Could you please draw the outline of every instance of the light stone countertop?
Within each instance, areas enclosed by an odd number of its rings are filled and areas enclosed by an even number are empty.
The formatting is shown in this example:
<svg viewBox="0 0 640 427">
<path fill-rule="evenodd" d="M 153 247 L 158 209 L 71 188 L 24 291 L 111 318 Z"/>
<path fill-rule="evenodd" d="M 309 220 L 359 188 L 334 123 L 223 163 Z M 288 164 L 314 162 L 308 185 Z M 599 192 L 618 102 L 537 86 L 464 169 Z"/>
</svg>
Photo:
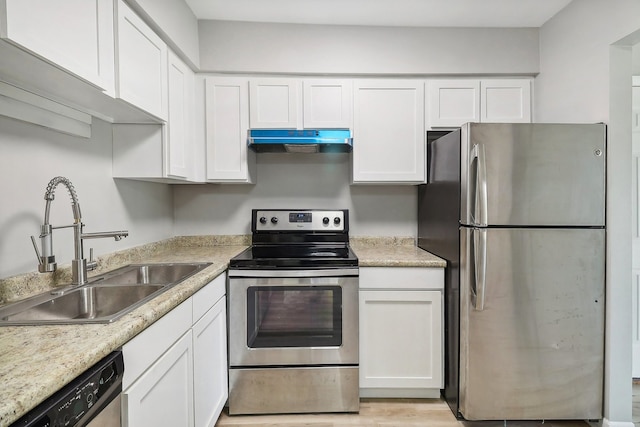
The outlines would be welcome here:
<svg viewBox="0 0 640 427">
<path fill-rule="evenodd" d="M 227 269 L 229 260 L 247 247 L 238 245 L 220 246 L 181 246 L 177 244 L 134 262 L 213 262 L 210 266 L 158 296 L 147 303 L 110 324 L 59 325 L 0 327 L 0 427 L 9 425 L 114 350 L 119 348 L 157 320 Z M 120 267 L 114 263 L 110 269 Z"/>
<path fill-rule="evenodd" d="M 101 266 L 92 276 L 129 264 L 143 262 L 155 263 L 176 262 L 211 262 L 211 265 L 135 310 L 110 324 L 26 326 L 0 327 L 0 427 L 6 427 L 114 350 L 120 347 L 226 270 L 230 259 L 246 248 L 251 241 L 247 236 L 204 236 L 200 237 L 178 237 L 161 242 L 119 252 L 98 259 Z M 353 251 L 358 255 L 360 266 L 431 267 L 446 267 L 445 261 L 412 245 L 414 240 L 403 238 L 359 238 L 352 240 Z M 61 271 L 51 283 L 43 285 L 40 278 L 48 275 L 31 274 L 0 280 L 0 301 L 15 300 L 65 282 L 69 271 Z"/>
<path fill-rule="evenodd" d="M 357 237 L 351 239 L 351 246 L 358 258 L 360 267 L 415 267 L 446 268 L 446 261 L 434 255 L 415 246 L 413 238 L 377 238 Z"/>
</svg>

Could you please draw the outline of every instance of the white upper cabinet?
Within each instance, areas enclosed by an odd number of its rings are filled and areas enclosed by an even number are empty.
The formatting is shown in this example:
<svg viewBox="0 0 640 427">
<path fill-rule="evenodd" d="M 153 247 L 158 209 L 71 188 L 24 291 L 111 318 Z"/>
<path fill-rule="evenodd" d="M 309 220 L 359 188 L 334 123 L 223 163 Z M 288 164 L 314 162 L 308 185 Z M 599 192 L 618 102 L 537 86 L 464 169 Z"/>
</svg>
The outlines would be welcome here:
<svg viewBox="0 0 640 427">
<path fill-rule="evenodd" d="M 295 79 L 254 79 L 249 82 L 250 86 L 250 127 L 255 129 L 268 128 L 286 128 L 295 129 L 299 127 L 299 105 L 300 81 Z"/>
<path fill-rule="evenodd" d="M 269 78 L 267 79 L 253 79 L 249 80 L 250 128 L 255 129 L 277 128 L 282 129 L 325 128 L 323 129 L 352 128 L 353 114 L 353 89 L 351 80 L 331 79 L 295 79 Z"/>
<path fill-rule="evenodd" d="M 125 178 L 169 183 L 202 182 L 202 177 L 196 176 L 196 144 L 201 143 L 195 136 L 195 102 L 194 98 L 195 86 L 195 76 L 192 70 L 172 52 L 169 51 L 167 68 L 168 118 L 166 124 L 114 124 L 112 129 L 113 145 L 113 162 L 112 173 L 114 178 Z"/>
<path fill-rule="evenodd" d="M 480 80 L 432 80 L 427 82 L 428 112 L 427 123 L 432 127 L 456 127 L 468 122 L 480 122 Z"/>
<path fill-rule="evenodd" d="M 531 81 L 527 79 L 492 79 L 480 81 L 481 96 L 480 122 L 508 123 L 526 123 L 531 122 Z"/>
<path fill-rule="evenodd" d="M 114 43 L 113 0 L 5 0 L 0 2 L 0 36 L 91 83 L 112 96 L 114 92 Z"/>
<path fill-rule="evenodd" d="M 504 122 L 508 123 L 531 122 L 531 79 L 439 79 L 427 81 L 427 95 L 428 99 L 426 119 L 428 129 L 442 127 L 447 128 L 458 127 L 467 122 Z"/>
<path fill-rule="evenodd" d="M 390 80 L 359 80 L 354 83 L 354 98 L 353 161 L 352 178 L 354 183 L 399 183 L 417 184 L 425 182 L 425 138 L 424 115 L 424 82 L 420 80 Z"/>
<path fill-rule="evenodd" d="M 118 0 L 116 40 L 116 91 L 117 97 L 137 107 L 162 120 L 166 120 L 168 115 L 167 78 L 168 47 L 162 39 L 127 5 L 122 0 Z"/>
<path fill-rule="evenodd" d="M 353 90 L 351 81 L 343 80 L 319 79 L 305 79 L 303 82 L 303 124 L 304 128 L 352 128 L 353 96 Z"/>
<path fill-rule="evenodd" d="M 167 125 L 168 129 L 166 175 L 186 179 L 194 179 L 194 137 L 193 133 L 194 123 L 193 119 L 194 97 L 194 72 L 172 52 L 169 50 L 168 63 L 168 80 L 169 112 Z"/>
<path fill-rule="evenodd" d="M 253 183 L 255 178 L 255 153 L 249 150 L 247 146 L 247 134 L 249 122 L 249 98 L 248 91 L 249 83 L 246 78 L 220 77 L 210 77 L 205 79 L 205 94 L 206 152 L 206 177 L 208 182 L 220 182 Z"/>
</svg>

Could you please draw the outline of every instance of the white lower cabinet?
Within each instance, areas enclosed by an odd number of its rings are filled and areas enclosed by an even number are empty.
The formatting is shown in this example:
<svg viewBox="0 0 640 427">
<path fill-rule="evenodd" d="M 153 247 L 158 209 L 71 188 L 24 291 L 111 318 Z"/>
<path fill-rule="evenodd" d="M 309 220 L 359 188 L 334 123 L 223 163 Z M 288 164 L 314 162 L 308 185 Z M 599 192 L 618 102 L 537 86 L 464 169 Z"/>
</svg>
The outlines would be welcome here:
<svg viewBox="0 0 640 427">
<path fill-rule="evenodd" d="M 222 297 L 193 327 L 194 367 L 194 385 L 195 427 L 213 427 L 221 413 L 228 396 L 228 381 L 226 335 L 226 300 Z"/>
<path fill-rule="evenodd" d="M 223 273 L 195 294 L 123 346 L 124 364 L 122 419 L 125 427 L 165 426 L 198 427 L 213 427 L 227 398 L 226 321 L 225 277 Z"/>
<path fill-rule="evenodd" d="M 444 270 L 440 268 L 429 268 L 361 267 L 360 275 L 360 397 L 404 398 L 419 397 L 438 397 L 443 386 L 443 299 Z"/>
<path fill-rule="evenodd" d="M 168 350 L 130 387 L 123 394 L 124 425 L 129 427 L 184 426 L 192 426 L 194 417 L 193 396 L 193 349 L 191 331 L 188 331 Z"/>
</svg>

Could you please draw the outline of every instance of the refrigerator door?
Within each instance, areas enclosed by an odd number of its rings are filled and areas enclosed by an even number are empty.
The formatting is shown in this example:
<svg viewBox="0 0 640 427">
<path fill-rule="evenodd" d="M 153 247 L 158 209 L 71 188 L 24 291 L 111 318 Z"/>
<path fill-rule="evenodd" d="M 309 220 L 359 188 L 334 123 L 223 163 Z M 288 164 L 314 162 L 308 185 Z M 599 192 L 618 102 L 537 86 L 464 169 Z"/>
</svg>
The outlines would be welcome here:
<svg viewBox="0 0 640 427">
<path fill-rule="evenodd" d="M 461 227 L 460 339 L 460 413 L 468 420 L 598 419 L 602 418 L 604 339 L 604 247 L 605 231 L 601 229 L 579 229 L 473 228 Z"/>
<path fill-rule="evenodd" d="M 605 140 L 606 126 L 601 124 L 487 124 L 469 123 L 463 126 L 461 134 L 461 224 L 482 226 L 500 225 L 509 226 L 604 226 L 605 216 L 605 171 L 606 155 Z"/>
</svg>

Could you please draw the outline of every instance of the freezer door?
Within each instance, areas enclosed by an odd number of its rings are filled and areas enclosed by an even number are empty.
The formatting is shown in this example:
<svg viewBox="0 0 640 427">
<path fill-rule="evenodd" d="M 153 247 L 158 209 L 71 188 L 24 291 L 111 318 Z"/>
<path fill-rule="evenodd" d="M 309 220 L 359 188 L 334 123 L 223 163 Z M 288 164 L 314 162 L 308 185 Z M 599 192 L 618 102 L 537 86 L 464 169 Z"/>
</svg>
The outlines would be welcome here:
<svg viewBox="0 0 640 427">
<path fill-rule="evenodd" d="M 604 263 L 605 234 L 603 229 L 482 229 L 461 227 L 460 409 L 464 418 L 474 420 L 600 419 L 602 415 L 603 393 L 604 327 Z"/>
<path fill-rule="evenodd" d="M 606 126 L 601 124 L 486 124 L 470 123 L 463 126 L 461 134 L 461 223 L 466 225 L 545 226 L 603 226 L 605 221 L 605 173 L 606 155 L 605 140 Z"/>
</svg>

